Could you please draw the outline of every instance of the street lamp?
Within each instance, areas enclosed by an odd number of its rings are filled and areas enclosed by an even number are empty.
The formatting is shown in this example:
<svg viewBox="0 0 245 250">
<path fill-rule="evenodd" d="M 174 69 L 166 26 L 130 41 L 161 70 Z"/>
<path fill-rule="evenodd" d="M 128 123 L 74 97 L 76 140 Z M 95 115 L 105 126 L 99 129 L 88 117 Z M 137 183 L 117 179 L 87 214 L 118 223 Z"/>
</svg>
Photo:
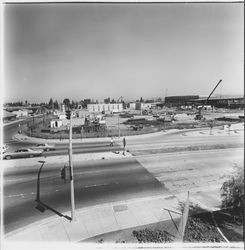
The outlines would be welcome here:
<svg viewBox="0 0 245 250">
<path fill-rule="evenodd" d="M 35 208 L 41 212 L 43 213 L 46 209 L 45 207 L 40 204 L 41 203 L 40 200 L 40 176 L 42 168 L 45 162 L 46 161 L 37 161 L 42 164 L 40 168 L 39 168 L 37 180 L 37 189 L 36 200 L 38 203 L 38 204 Z"/>
<path fill-rule="evenodd" d="M 37 190 L 36 201 L 39 202 L 40 202 L 40 176 L 42 168 L 44 165 L 45 161 L 37 161 L 42 164 L 40 168 L 39 168 L 37 180 Z"/>
</svg>

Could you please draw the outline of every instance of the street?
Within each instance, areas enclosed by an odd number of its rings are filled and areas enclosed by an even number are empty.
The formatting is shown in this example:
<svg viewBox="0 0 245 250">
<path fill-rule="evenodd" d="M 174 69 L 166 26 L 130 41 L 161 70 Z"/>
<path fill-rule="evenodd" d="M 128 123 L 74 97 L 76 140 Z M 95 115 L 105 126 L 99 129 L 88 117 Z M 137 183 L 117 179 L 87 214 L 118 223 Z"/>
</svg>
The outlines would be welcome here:
<svg viewBox="0 0 245 250">
<path fill-rule="evenodd" d="M 79 208 L 96 204 L 105 203 L 118 200 L 161 194 L 167 192 L 165 188 L 144 168 L 133 158 L 126 158 L 121 160 L 99 161 L 74 164 L 75 194 L 76 208 Z M 5 170 L 4 181 L 5 181 L 4 190 L 4 217 L 5 233 L 22 226 L 54 214 L 53 212 L 47 211 L 43 214 L 35 209 L 36 204 L 36 189 L 37 175 L 39 164 L 24 170 L 20 169 L 12 171 Z M 44 166 L 41 176 L 40 187 L 40 199 L 49 206 L 61 213 L 70 209 L 70 203 L 69 182 L 65 183 L 60 177 L 60 168 L 64 166 L 60 163 L 51 166 Z M 20 177 L 21 182 L 17 181 Z"/>
<path fill-rule="evenodd" d="M 205 206 L 217 206 L 217 198 L 213 199 L 205 190 L 208 185 L 221 186 L 224 176 L 230 172 L 235 164 L 242 164 L 243 152 L 240 148 L 243 142 L 242 137 L 242 130 L 237 133 L 209 134 L 207 129 L 192 131 L 203 134 L 190 134 L 179 131 L 167 134 L 163 132 L 137 137 L 127 137 L 126 149 L 130 151 L 125 158 L 122 154 L 122 144 L 119 140 L 113 147 L 109 147 L 109 140 L 77 143 L 73 144 L 75 196 L 76 209 L 112 202 L 142 197 L 149 197 L 159 195 L 176 195 L 190 191 L 201 194 L 201 199 Z M 4 229 L 6 233 L 22 227 L 34 222 L 54 215 L 61 216 L 70 209 L 70 188 L 69 181 L 64 182 L 61 178 L 61 168 L 68 163 L 68 145 L 64 143 L 55 144 L 56 150 L 44 153 L 40 158 L 3 161 L 5 165 L 4 176 Z M 205 145 L 209 147 L 218 144 L 227 145 L 233 143 L 237 148 L 180 152 L 151 154 L 153 149 L 177 147 L 186 147 L 192 145 Z M 41 173 L 40 182 L 40 201 L 45 204 L 48 209 L 43 213 L 36 209 L 37 181 L 37 175 L 40 165 L 39 160 L 44 160 L 45 164 Z M 28 142 L 14 142 L 14 146 L 34 144 Z M 108 158 L 107 154 L 118 156 L 118 158 Z M 91 154 L 91 160 L 83 158 Z M 119 155 L 110 151 L 119 151 Z M 135 154 L 133 158 L 130 153 Z M 94 156 L 99 155 L 92 160 Z"/>
</svg>

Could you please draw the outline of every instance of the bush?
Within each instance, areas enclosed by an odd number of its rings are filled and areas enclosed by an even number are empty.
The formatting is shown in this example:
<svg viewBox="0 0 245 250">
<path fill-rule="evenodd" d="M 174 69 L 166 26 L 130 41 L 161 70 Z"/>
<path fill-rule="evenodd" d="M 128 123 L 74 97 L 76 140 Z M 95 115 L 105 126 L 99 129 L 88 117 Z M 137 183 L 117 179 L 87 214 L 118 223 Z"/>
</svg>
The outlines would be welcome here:
<svg viewBox="0 0 245 250">
<path fill-rule="evenodd" d="M 237 209 L 241 211 L 244 209 L 244 172 L 242 167 L 240 167 L 236 166 L 234 171 L 227 181 L 224 182 L 221 188 L 222 206 L 222 208 L 233 208 Z"/>
<path fill-rule="evenodd" d="M 134 230 L 133 232 L 133 236 L 137 238 L 137 240 L 141 243 L 153 242 L 157 243 L 170 242 L 172 241 L 172 238 L 169 237 L 169 235 L 166 231 L 158 230 L 152 230 L 147 228 L 138 231 Z"/>
<path fill-rule="evenodd" d="M 203 221 L 203 220 L 199 218 L 195 218 L 189 217 L 185 231 L 184 240 L 186 242 L 222 242 L 223 240 L 216 228 L 216 227 L 212 225 L 206 221 Z"/>
</svg>

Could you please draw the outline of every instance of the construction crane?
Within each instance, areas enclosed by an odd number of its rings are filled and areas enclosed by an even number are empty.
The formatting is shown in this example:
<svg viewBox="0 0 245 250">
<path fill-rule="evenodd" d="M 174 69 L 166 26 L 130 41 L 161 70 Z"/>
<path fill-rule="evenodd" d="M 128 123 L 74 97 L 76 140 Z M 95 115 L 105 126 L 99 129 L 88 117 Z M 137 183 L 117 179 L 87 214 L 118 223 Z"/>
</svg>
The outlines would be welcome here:
<svg viewBox="0 0 245 250">
<path fill-rule="evenodd" d="M 203 119 L 203 115 L 201 114 L 202 110 L 207 103 L 209 99 L 213 93 L 220 83 L 221 83 L 222 79 L 220 80 L 219 81 L 216 85 L 212 91 L 209 95 L 205 102 L 199 109 L 198 113 L 195 117 L 195 120 L 199 120 Z"/>
</svg>

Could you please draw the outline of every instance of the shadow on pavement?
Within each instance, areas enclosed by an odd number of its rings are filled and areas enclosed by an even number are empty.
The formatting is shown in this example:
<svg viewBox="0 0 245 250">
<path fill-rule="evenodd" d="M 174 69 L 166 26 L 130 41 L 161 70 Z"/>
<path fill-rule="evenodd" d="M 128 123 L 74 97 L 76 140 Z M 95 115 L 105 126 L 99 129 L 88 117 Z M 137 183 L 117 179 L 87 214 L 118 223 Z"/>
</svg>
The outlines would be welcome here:
<svg viewBox="0 0 245 250">
<path fill-rule="evenodd" d="M 61 213 L 48 205 L 44 203 L 39 200 L 36 200 L 36 201 L 38 204 L 35 208 L 41 212 L 43 212 L 41 213 L 45 212 L 46 209 L 51 211 L 60 216 L 61 217 L 63 217 L 71 221 L 72 220 L 71 217 L 68 216 Z"/>
</svg>

